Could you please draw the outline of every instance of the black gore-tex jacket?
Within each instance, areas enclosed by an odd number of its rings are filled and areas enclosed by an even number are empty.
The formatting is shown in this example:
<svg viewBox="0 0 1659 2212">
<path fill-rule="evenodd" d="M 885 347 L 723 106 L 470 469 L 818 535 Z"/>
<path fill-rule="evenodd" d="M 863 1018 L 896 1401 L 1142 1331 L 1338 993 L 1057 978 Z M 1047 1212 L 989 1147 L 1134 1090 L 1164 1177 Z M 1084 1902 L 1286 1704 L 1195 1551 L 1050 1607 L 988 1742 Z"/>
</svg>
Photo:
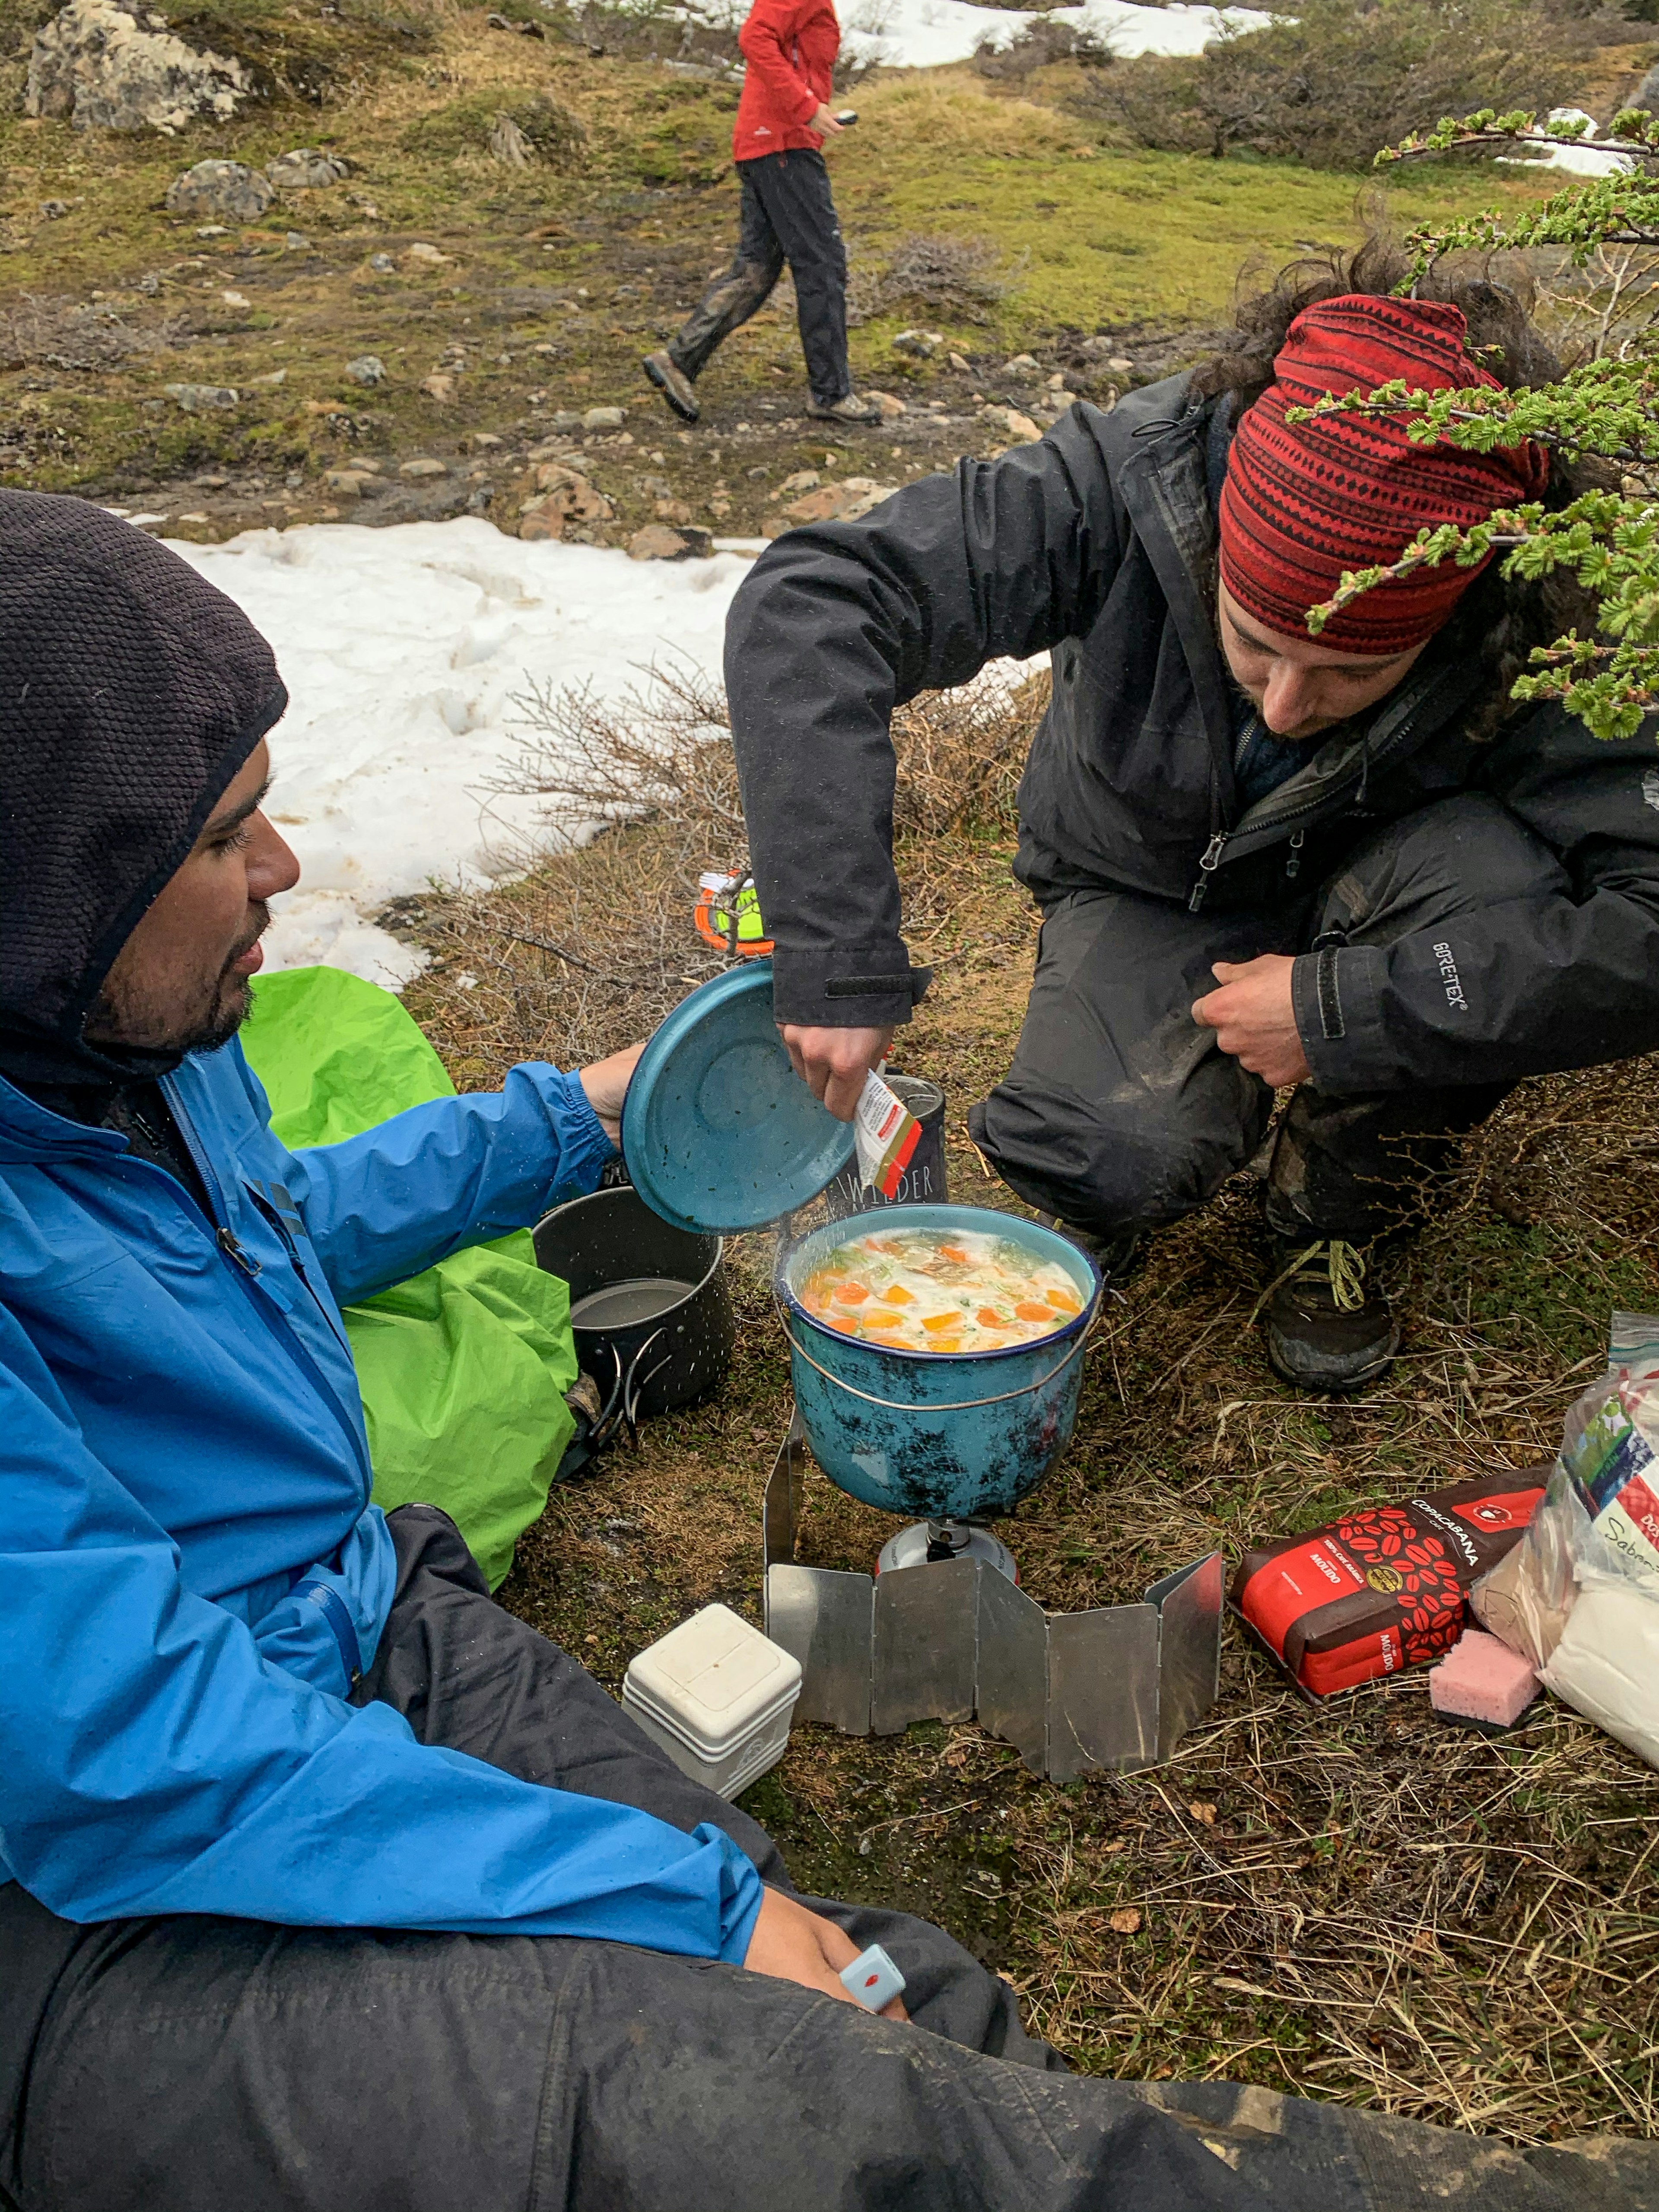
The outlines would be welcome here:
<svg viewBox="0 0 1659 2212">
<path fill-rule="evenodd" d="M 1213 401 L 1188 404 L 1185 375 L 1139 390 L 1109 414 L 1079 404 L 1039 442 L 904 489 L 863 520 L 791 531 L 757 562 L 727 619 L 726 675 L 752 860 L 775 955 L 775 1000 L 781 1021 L 874 1026 L 908 1018 L 912 1002 L 891 854 L 892 708 L 926 689 L 963 684 L 992 659 L 1051 651 L 1054 691 L 1021 783 L 1018 874 L 1044 903 L 1079 886 L 1131 890 L 1212 912 L 1284 908 L 1325 878 L 1377 826 L 1461 789 L 1491 793 L 1541 843 L 1537 896 L 1474 911 L 1457 922 L 1449 991 L 1442 929 L 1335 951 L 1322 1020 L 1317 959 L 1297 961 L 1297 1022 L 1316 1079 L 1339 1093 L 1493 1081 L 1629 1056 L 1659 1047 L 1659 750 L 1652 733 L 1607 744 L 1553 705 L 1519 715 L 1486 745 L 1461 734 L 1467 709 L 1482 696 L 1480 672 L 1432 646 L 1363 732 L 1333 733 L 1294 776 L 1249 810 L 1236 799 L 1228 679 L 1212 621 L 1215 534 L 1205 458 Z M 847 994 L 848 979 L 888 986 Z"/>
</svg>

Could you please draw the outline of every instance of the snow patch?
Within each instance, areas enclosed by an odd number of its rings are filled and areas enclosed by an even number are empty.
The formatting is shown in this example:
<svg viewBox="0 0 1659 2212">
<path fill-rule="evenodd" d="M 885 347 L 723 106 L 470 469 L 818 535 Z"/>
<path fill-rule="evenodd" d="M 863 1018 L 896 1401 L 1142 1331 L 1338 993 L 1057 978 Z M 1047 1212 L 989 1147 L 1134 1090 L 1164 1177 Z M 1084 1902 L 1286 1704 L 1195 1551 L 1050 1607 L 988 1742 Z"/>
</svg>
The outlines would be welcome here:
<svg viewBox="0 0 1659 2212">
<path fill-rule="evenodd" d="M 523 719 L 513 700 L 535 683 L 588 687 L 612 699 L 640 684 L 653 664 L 676 659 L 719 675 L 726 611 L 750 562 L 729 551 L 705 562 L 636 563 L 617 550 L 508 539 L 480 518 L 380 528 L 331 524 L 249 532 L 219 545 L 173 542 L 173 550 L 240 605 L 273 645 L 292 702 L 270 738 L 276 779 L 267 809 L 303 864 L 301 887 L 278 902 L 265 946 L 270 968 L 322 963 L 398 989 L 418 971 L 422 959 L 371 920 L 385 902 L 441 883 L 488 884 L 522 866 L 538 802 L 487 792 L 486 781 L 514 756 Z"/>
<path fill-rule="evenodd" d="M 850 58 L 890 67 L 939 67 L 964 62 L 983 44 L 1000 52 L 1011 46 L 1027 26 L 1042 21 L 1062 22 L 1093 36 L 1119 57 L 1194 55 L 1228 31 L 1240 32 L 1264 27 L 1271 20 L 1269 14 L 1251 9 L 1174 4 L 1164 8 L 1133 4 L 1133 0 L 1092 0 L 1040 13 L 977 6 L 969 0 L 860 0 L 843 18 L 842 53 Z"/>
</svg>

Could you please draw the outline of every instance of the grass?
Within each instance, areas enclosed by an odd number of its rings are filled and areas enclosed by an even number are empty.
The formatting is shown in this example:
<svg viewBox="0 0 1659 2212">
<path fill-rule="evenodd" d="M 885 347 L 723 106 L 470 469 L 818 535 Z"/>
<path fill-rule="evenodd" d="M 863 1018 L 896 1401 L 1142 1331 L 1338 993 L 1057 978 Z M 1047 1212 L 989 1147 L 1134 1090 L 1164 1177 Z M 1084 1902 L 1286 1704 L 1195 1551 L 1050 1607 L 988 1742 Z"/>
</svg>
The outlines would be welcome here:
<svg viewBox="0 0 1659 2212">
<path fill-rule="evenodd" d="M 81 368 L 37 357 L 0 360 L 0 483 L 124 498 L 215 471 L 267 479 L 204 501 L 210 536 L 270 520 L 327 519 L 324 471 L 357 453 L 454 455 L 480 433 L 522 448 L 557 407 L 622 401 L 661 444 L 676 497 L 727 500 L 726 529 L 758 529 L 769 481 L 824 460 L 799 426 L 773 437 L 756 410 L 799 416 L 801 363 L 786 297 L 732 341 L 707 379 L 708 426 L 690 451 L 641 389 L 637 356 L 672 331 L 732 246 L 736 209 L 728 157 L 733 94 L 636 55 L 599 55 L 556 33 L 538 40 L 487 28 L 484 9 L 447 0 L 348 0 L 332 16 L 284 0 L 191 0 L 179 27 L 249 58 L 273 99 L 185 138 L 88 137 L 64 124 L 0 114 L 0 331 L 42 301 L 60 316 L 95 305 L 139 341 L 125 356 Z M 966 373 L 892 350 L 908 313 L 878 315 L 853 334 L 854 371 L 866 382 L 970 407 L 1010 350 L 1036 349 L 1063 366 L 1067 334 L 1145 327 L 1162 334 L 1223 320 L 1238 262 L 1353 234 L 1355 179 L 1265 164 L 1105 150 L 1055 104 L 1076 73 L 1058 64 L 1012 91 L 962 70 L 869 79 L 857 94 L 863 120 L 831 157 L 854 265 L 873 272 L 908 233 L 982 240 L 1000 259 L 1007 294 L 984 322 L 945 321 Z M 260 224 L 205 240 L 163 208 L 166 187 L 186 164 L 211 155 L 256 163 L 299 142 L 336 149 L 355 165 L 344 185 L 281 202 Z M 1540 187 L 1523 174 L 1429 170 L 1404 176 L 1397 204 L 1407 221 L 1531 198 Z M 500 108 L 526 113 L 547 100 L 586 128 L 553 165 L 510 170 L 488 158 L 488 124 Z M 234 387 L 240 404 L 224 413 L 184 415 L 162 388 L 173 382 Z M 441 400 L 420 387 L 451 343 L 468 352 L 458 392 Z M 369 394 L 344 377 L 345 363 L 368 352 L 386 362 L 387 382 Z M 991 434 L 964 422 L 921 456 L 932 466 Z M 420 270 L 399 258 L 412 241 L 436 244 L 450 259 Z M 716 448 L 721 438 L 749 442 L 741 473 Z M 3 66 L 14 99 L 21 92 L 21 39 Z M 511 515 L 510 483 L 496 471 L 499 511 Z M 1094 391 L 1087 363 L 1075 363 L 1073 388 Z M 617 535 L 650 518 L 623 506 Z"/>
<path fill-rule="evenodd" d="M 1080 2067 L 1133 2077 L 1225 2077 L 1534 2142 L 1655 2129 L 1659 2021 L 1658 1776 L 1551 1699 L 1502 1741 L 1453 1735 L 1433 1720 L 1420 1672 L 1310 1709 L 1229 1631 L 1219 1704 L 1163 1769 L 1051 1787 L 975 1728 L 926 1724 L 885 1740 L 798 1729 L 786 1760 L 744 1801 L 778 1836 L 803 1887 L 923 1911 L 1014 1980 L 1037 2027 Z M 1659 1304 L 1659 1206 L 1652 1194 L 1659 1063 L 1644 1061 L 1524 1085 L 1472 1141 L 1428 1228 L 1395 1266 L 1406 1349 L 1388 1379 L 1355 1401 L 1301 1399 L 1271 1375 L 1248 1318 L 1269 1264 L 1249 1179 L 1237 1177 L 1208 1210 L 1162 1235 L 1090 1357 L 1078 1435 L 1057 1473 L 1002 1528 L 1031 1593 L 1055 1610 L 1135 1598 L 1156 1576 L 1205 1550 L 1316 1523 L 1340 1509 L 1551 1456 L 1566 1406 L 1601 1364 L 1610 1308 Z M 643 740 L 658 761 L 653 815 L 551 857 L 520 882 L 478 896 L 430 899 L 403 920 L 436 958 L 408 999 L 463 1085 L 486 1085 L 526 1053 L 577 1059 L 625 1042 L 719 963 L 691 934 L 690 890 L 702 865 L 738 856 L 729 756 L 708 732 L 718 702 L 684 691 L 643 721 L 564 706 L 542 735 L 588 749 L 554 820 L 590 813 Z M 732 1374 L 710 1401 L 653 1424 L 590 1479 L 556 1492 L 501 1595 L 616 1687 L 633 1652 L 714 1598 L 759 1618 L 759 1495 L 787 1417 L 788 1376 L 768 1292 L 768 1240 L 736 1239 L 731 1267 L 743 1328 Z M 1030 974 L 1035 918 L 1008 874 L 1010 781 L 1042 701 L 1039 687 L 983 705 L 923 700 L 901 720 L 900 859 L 912 949 L 941 979 L 901 1040 L 900 1065 L 946 1086 L 952 1195 L 965 1203 L 1013 1206 L 965 1143 L 964 1112 L 1007 1065 Z M 812 1481 L 801 1550 L 816 1565 L 866 1570 L 894 1522 Z M 552 784 L 532 735 L 525 780 Z"/>
</svg>

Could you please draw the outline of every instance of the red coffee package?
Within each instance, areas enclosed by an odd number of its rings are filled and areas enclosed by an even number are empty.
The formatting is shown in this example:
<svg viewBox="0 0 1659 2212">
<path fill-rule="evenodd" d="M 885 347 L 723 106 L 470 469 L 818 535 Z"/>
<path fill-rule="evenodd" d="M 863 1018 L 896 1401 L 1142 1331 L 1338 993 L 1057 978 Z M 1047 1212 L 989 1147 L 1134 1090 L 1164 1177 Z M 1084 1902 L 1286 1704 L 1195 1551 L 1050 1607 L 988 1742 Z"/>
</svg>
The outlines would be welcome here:
<svg viewBox="0 0 1659 2212">
<path fill-rule="evenodd" d="M 1319 1698 L 1440 1656 L 1456 1639 L 1466 1623 L 1466 1592 L 1519 1540 L 1544 1490 L 1548 1468 L 1470 1480 L 1401 1504 L 1360 1508 L 1320 1528 L 1244 1552 L 1231 1580 L 1228 1600 L 1233 1610 L 1304 1691 Z"/>
</svg>

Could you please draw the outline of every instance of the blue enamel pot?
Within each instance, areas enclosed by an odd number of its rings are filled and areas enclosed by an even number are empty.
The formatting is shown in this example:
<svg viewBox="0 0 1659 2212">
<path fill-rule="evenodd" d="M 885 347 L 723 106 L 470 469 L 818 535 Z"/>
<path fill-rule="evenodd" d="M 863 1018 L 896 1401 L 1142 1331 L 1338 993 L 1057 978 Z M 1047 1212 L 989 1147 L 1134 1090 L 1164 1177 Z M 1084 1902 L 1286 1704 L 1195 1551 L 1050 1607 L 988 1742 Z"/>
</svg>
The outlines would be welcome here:
<svg viewBox="0 0 1659 2212">
<path fill-rule="evenodd" d="M 956 1234 L 974 1230 L 1005 1238 L 1066 1271 L 1083 1304 L 1079 1316 L 1030 1343 L 971 1353 L 937 1353 L 872 1345 L 823 1326 L 799 1303 L 799 1289 L 837 1248 L 866 1233 L 891 1233 L 894 1212 L 886 1207 L 848 1216 L 813 1231 L 790 1250 L 780 1267 L 776 1287 L 789 1342 L 795 1400 L 815 1460 L 840 1488 L 869 1505 L 915 1518 L 988 1518 L 1006 1515 L 1048 1474 L 1073 1434 L 1081 1381 L 1083 1346 L 1100 1305 L 1103 1285 L 1092 1261 L 1069 1241 L 1036 1224 L 992 1211 L 948 1205 L 911 1205 L 902 1209 L 906 1229 Z"/>
</svg>

